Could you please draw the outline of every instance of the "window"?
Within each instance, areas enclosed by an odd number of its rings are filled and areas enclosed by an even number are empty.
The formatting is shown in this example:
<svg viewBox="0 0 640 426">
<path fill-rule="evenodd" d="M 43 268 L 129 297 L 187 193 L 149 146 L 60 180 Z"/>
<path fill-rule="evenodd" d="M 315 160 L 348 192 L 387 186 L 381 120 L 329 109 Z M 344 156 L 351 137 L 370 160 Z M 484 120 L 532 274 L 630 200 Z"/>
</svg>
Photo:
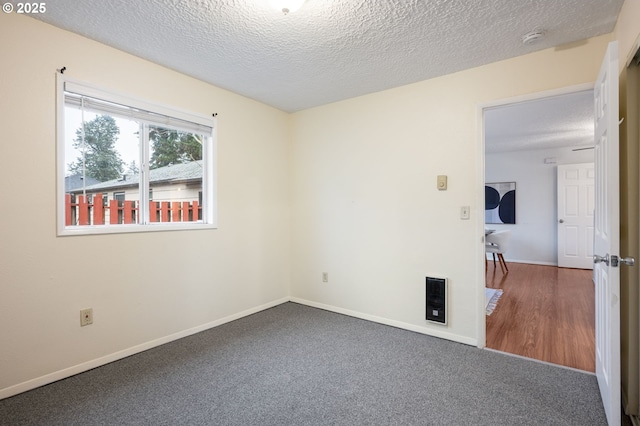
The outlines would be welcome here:
<svg viewBox="0 0 640 426">
<path fill-rule="evenodd" d="M 60 75 L 58 80 L 58 235 L 65 235 L 205 228 L 215 228 L 215 118 L 186 113 L 106 91 Z"/>
</svg>

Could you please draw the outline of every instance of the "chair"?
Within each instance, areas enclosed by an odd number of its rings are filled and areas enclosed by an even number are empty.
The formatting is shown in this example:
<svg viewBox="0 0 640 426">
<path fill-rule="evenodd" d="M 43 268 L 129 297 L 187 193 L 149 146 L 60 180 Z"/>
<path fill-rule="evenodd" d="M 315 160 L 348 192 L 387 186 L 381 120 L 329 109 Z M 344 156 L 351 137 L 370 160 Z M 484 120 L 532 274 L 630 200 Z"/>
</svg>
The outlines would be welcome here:
<svg viewBox="0 0 640 426">
<path fill-rule="evenodd" d="M 511 231 L 506 230 L 504 231 L 499 231 L 488 234 L 485 238 L 486 243 L 485 246 L 486 253 L 492 253 L 493 257 L 494 267 L 495 267 L 496 258 L 496 254 L 498 255 L 498 259 L 503 273 L 508 272 L 508 268 L 504 259 L 503 255 L 506 251 L 508 247 L 509 242 L 511 235 Z"/>
</svg>

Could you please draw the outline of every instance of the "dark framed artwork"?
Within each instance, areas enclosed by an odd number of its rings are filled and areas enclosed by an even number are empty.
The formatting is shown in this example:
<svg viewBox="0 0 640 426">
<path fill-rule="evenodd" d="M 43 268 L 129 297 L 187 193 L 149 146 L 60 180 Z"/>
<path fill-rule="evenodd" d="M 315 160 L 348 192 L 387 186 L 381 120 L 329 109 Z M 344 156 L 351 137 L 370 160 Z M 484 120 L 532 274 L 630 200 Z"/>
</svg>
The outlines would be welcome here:
<svg viewBox="0 0 640 426">
<path fill-rule="evenodd" d="M 516 224 L 516 182 L 501 182 L 499 183 L 485 183 L 485 223 L 490 224 Z"/>
</svg>

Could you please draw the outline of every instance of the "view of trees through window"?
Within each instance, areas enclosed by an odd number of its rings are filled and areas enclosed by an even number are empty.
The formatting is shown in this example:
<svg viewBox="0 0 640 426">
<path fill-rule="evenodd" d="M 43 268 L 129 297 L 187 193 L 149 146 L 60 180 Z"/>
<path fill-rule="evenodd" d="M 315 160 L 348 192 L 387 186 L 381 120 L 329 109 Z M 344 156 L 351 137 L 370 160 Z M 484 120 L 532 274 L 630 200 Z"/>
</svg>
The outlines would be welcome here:
<svg viewBox="0 0 640 426">
<path fill-rule="evenodd" d="M 124 171 L 124 162 L 114 146 L 120 132 L 114 118 L 106 115 L 101 115 L 81 126 L 75 132 L 75 137 L 73 141 L 73 147 L 80 152 L 79 157 L 68 166 L 70 174 L 82 174 L 84 169 L 85 175 L 102 182 L 120 177 Z"/>
<path fill-rule="evenodd" d="M 201 209 L 203 173 L 203 153 L 204 135 L 144 123 L 132 119 L 86 111 L 68 106 L 65 110 L 65 160 L 66 226 L 132 224 L 139 224 L 145 221 L 140 207 L 142 186 L 141 177 L 145 162 L 141 155 L 148 155 L 149 172 L 145 183 L 155 199 L 146 196 L 148 222 L 191 222 L 203 219 Z M 140 149 L 141 142 L 148 145 L 144 151 Z"/>
<path fill-rule="evenodd" d="M 150 168 L 154 169 L 167 166 L 174 164 L 185 163 L 202 159 L 202 146 L 203 144 L 202 135 L 198 135 L 172 130 L 155 127 L 150 129 L 149 138 L 151 141 L 152 152 L 150 160 Z"/>
</svg>

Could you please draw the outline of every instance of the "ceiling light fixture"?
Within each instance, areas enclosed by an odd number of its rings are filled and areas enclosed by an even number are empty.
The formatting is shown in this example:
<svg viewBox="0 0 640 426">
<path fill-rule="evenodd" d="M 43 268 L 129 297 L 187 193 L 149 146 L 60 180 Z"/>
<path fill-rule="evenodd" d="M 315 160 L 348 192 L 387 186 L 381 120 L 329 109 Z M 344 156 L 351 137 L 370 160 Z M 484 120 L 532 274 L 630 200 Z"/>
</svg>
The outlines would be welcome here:
<svg viewBox="0 0 640 426">
<path fill-rule="evenodd" d="M 289 13 L 295 12 L 297 10 L 301 8 L 305 1 L 306 0 L 270 0 L 271 7 L 282 12 L 285 16 Z"/>
<path fill-rule="evenodd" d="M 522 42 L 526 45 L 530 45 L 543 39 L 545 35 L 544 31 L 542 30 L 535 30 L 530 32 L 523 35 L 522 38 Z"/>
</svg>

